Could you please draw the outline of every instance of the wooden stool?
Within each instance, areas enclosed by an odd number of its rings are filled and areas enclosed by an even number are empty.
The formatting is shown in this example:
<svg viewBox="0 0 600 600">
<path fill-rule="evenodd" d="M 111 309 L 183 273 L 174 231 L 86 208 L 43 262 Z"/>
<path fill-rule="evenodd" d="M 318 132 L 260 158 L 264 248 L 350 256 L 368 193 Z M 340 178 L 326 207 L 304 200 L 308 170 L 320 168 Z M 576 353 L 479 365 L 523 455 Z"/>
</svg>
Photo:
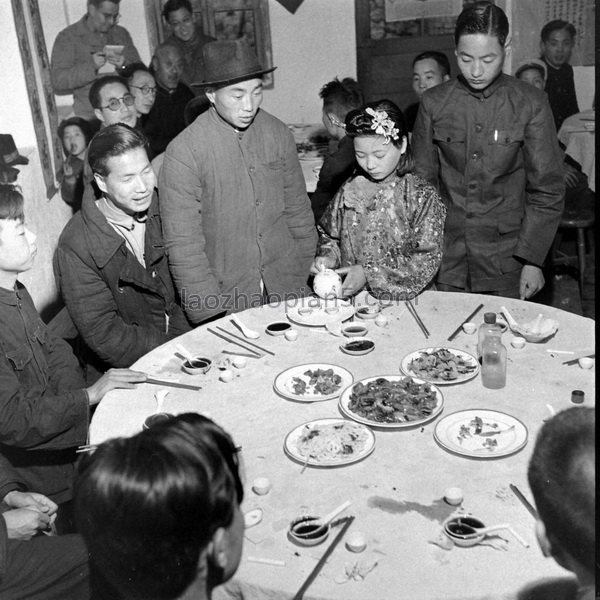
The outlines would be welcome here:
<svg viewBox="0 0 600 600">
<path fill-rule="evenodd" d="M 577 268 L 580 292 L 583 293 L 583 285 L 586 257 L 586 233 L 593 227 L 595 220 L 595 195 L 591 193 L 585 193 L 575 198 L 572 198 L 566 203 L 562 218 L 553 244 L 551 256 L 552 266 L 559 265 L 573 265 Z M 565 230 L 575 230 L 576 236 L 576 254 L 571 255 L 561 251 L 561 244 L 563 240 L 563 234 Z"/>
</svg>

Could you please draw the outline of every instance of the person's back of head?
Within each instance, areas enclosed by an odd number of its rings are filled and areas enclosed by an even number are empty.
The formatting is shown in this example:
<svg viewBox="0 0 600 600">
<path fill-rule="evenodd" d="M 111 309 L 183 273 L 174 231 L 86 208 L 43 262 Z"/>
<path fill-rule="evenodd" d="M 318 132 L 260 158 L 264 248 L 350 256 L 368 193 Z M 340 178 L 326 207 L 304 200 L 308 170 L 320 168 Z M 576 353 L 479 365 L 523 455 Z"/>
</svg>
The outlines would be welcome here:
<svg viewBox="0 0 600 600">
<path fill-rule="evenodd" d="M 457 46 L 461 36 L 465 35 L 482 34 L 497 37 L 501 47 L 504 47 L 508 36 L 509 28 L 508 20 L 503 10 L 497 6 L 486 0 L 482 0 L 468 5 L 459 15 L 455 24 L 454 41 Z"/>
<path fill-rule="evenodd" d="M 348 77 L 341 80 L 337 78 L 325 84 L 320 90 L 319 95 L 323 102 L 323 108 L 328 112 L 334 113 L 339 119 L 343 121 L 350 110 L 357 109 L 363 105 L 364 101 L 364 96 L 358 84 L 354 79 Z"/>
<path fill-rule="evenodd" d="M 93 564 L 120 593 L 131 599 L 176 599 L 193 586 L 200 586 L 197 597 L 203 597 L 201 590 L 208 590 L 231 577 L 239 563 L 243 538 L 243 519 L 239 507 L 244 492 L 239 476 L 236 451 L 230 436 L 208 418 L 188 412 L 155 425 L 130 438 L 108 440 L 82 461 L 75 484 L 75 509 L 76 521 L 89 549 Z"/>
<path fill-rule="evenodd" d="M 558 563 L 577 574 L 581 584 L 586 576 L 593 581 L 595 566 L 595 408 L 574 407 L 560 412 L 544 424 L 538 435 L 528 470 L 528 479 L 538 512 L 537 534 L 542 550 L 546 556 L 553 556 Z"/>
</svg>

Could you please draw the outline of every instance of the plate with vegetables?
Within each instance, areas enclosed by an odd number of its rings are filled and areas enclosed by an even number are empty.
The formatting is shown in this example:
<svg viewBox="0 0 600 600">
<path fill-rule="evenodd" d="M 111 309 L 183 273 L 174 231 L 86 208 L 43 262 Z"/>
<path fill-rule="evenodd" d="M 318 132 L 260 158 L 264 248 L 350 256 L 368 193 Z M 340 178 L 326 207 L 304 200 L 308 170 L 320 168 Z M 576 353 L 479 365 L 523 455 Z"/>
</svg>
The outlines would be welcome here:
<svg viewBox="0 0 600 600">
<path fill-rule="evenodd" d="M 522 422 L 511 415 L 497 411 L 482 409 L 473 409 L 456 412 L 448 415 L 437 423 L 434 432 L 434 438 L 439 445 L 453 453 L 476 458 L 497 458 L 512 454 L 520 450 L 526 445 L 528 437 L 528 430 Z"/>
<path fill-rule="evenodd" d="M 353 383 L 353 376 L 349 371 L 340 366 L 318 363 L 310 363 L 292 367 L 279 374 L 274 380 L 274 388 L 277 393 L 288 399 L 303 402 L 311 402 L 329 400 L 338 397 L 342 391 Z"/>
<path fill-rule="evenodd" d="M 475 356 L 467 352 L 453 348 L 437 347 L 431 347 L 418 350 L 409 354 L 402 359 L 400 367 L 401 372 L 439 385 L 447 385 L 465 382 L 476 377 L 480 369 L 479 363 Z"/>
<path fill-rule="evenodd" d="M 433 419 L 442 411 L 444 399 L 441 390 L 436 386 L 428 382 L 409 376 L 387 375 L 364 378 L 345 389 L 340 396 L 339 409 L 346 416 L 360 423 L 376 427 L 391 429 L 399 429 L 420 425 Z"/>
</svg>

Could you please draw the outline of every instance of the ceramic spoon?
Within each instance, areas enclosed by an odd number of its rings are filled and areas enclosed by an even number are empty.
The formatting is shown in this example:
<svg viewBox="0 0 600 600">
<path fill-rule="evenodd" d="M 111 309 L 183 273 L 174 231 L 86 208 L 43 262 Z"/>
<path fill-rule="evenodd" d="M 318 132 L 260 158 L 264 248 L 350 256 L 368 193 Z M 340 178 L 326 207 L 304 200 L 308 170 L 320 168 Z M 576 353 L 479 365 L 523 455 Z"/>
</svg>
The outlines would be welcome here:
<svg viewBox="0 0 600 600">
<path fill-rule="evenodd" d="M 187 361 L 191 363 L 192 362 L 194 358 L 192 354 L 184 347 L 180 344 L 175 345 L 175 350 L 184 357 Z"/>
<path fill-rule="evenodd" d="M 479 537 L 482 537 L 493 531 L 505 529 L 509 529 L 510 525 L 506 523 L 480 528 L 472 527 L 474 533 L 462 534 L 451 534 L 454 536 L 463 539 L 467 540 Z"/>
<path fill-rule="evenodd" d="M 235 314 L 231 314 L 231 319 L 235 325 L 239 328 L 245 337 L 251 339 L 257 339 L 260 335 L 260 333 L 247 327 Z"/>
<path fill-rule="evenodd" d="M 320 533 L 331 521 L 350 506 L 351 502 L 352 501 L 348 500 L 323 517 L 311 520 L 307 520 L 302 522 L 303 529 L 310 528 L 310 530 L 306 533 L 294 533 L 298 537 L 314 537 Z"/>
</svg>

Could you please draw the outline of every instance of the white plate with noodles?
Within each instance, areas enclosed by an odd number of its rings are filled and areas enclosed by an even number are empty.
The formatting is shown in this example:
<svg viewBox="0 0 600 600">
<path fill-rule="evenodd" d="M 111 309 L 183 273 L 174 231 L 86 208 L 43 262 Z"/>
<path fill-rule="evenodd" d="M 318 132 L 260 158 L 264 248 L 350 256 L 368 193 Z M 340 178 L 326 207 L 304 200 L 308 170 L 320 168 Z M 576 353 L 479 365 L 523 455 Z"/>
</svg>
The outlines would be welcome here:
<svg viewBox="0 0 600 600">
<path fill-rule="evenodd" d="M 277 393 L 286 398 L 300 402 L 312 402 L 330 400 L 338 397 L 342 391 L 353 382 L 353 375 L 346 369 L 337 365 L 318 363 L 310 363 L 292 367 L 285 370 L 276 377 L 274 383 L 274 388 Z"/>
<path fill-rule="evenodd" d="M 330 467 L 348 465 L 362 460 L 373 452 L 375 445 L 375 436 L 372 430 L 364 425 L 341 418 L 324 418 L 307 422 L 293 429 L 286 437 L 284 443 L 284 449 L 287 455 L 303 464 L 320 467 Z"/>
<path fill-rule="evenodd" d="M 413 376 L 438 385 L 451 385 L 468 381 L 476 377 L 480 370 L 480 366 L 475 356 L 467 352 L 453 348 L 441 347 L 429 347 L 410 353 L 402 359 L 399 370 L 406 375 Z"/>
<path fill-rule="evenodd" d="M 417 426 L 432 420 L 439 415 L 442 410 L 444 401 L 441 390 L 435 385 L 415 377 L 395 375 L 382 375 L 363 379 L 346 388 L 342 393 L 339 400 L 339 409 L 346 416 L 356 421 L 370 426 L 389 429 L 399 429 Z"/>
</svg>

